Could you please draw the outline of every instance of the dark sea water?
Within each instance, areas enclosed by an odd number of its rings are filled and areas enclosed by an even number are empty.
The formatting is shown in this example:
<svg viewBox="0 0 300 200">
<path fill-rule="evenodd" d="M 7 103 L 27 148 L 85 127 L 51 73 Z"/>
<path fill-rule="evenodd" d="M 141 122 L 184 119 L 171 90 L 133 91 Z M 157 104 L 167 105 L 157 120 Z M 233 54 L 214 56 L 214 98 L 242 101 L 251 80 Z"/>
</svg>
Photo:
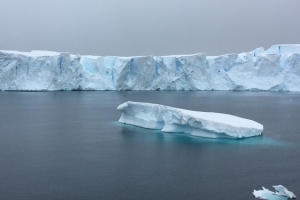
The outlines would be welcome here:
<svg viewBox="0 0 300 200">
<path fill-rule="evenodd" d="M 114 199 L 184 200 L 193 199 L 215 200 L 232 199 L 241 200 L 254 199 L 252 191 L 263 186 L 272 189 L 271 185 L 282 184 L 300 197 L 300 93 L 266 92 L 172 92 L 162 91 L 144 92 L 126 91 L 122 92 L 110 91 L 97 91 L 93 92 L 0 92 L 0 199 L 11 200 L 55 200 Z M 263 136 L 239 140 L 198 138 L 182 134 L 171 134 L 117 123 L 120 116 L 117 106 L 127 100 L 157 103 L 192 110 L 226 113 L 254 120 L 264 125 Z"/>
</svg>

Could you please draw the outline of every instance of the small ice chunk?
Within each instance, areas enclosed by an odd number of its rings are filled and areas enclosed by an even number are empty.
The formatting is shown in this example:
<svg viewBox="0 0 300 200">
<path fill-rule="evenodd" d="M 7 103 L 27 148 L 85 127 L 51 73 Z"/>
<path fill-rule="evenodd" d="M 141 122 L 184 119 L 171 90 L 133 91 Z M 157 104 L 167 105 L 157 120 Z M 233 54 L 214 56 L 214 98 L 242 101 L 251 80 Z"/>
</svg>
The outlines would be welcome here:
<svg viewBox="0 0 300 200">
<path fill-rule="evenodd" d="M 254 190 L 253 192 L 253 196 L 254 194 L 255 198 L 266 199 L 268 199 L 270 196 L 275 194 L 275 193 L 263 187 L 262 186 L 263 190 Z"/>
<path fill-rule="evenodd" d="M 292 192 L 288 190 L 283 186 L 282 185 L 278 185 L 276 186 L 272 186 L 274 187 L 276 191 L 275 194 L 278 195 L 285 196 L 289 198 L 296 198 L 295 194 Z"/>
<path fill-rule="evenodd" d="M 293 192 L 287 190 L 284 186 L 280 185 L 276 186 L 272 186 L 275 188 L 276 192 L 273 192 L 263 187 L 262 188 L 264 189 L 260 190 L 254 190 L 253 192 L 253 196 L 254 194 L 255 198 L 271 200 L 278 200 L 285 197 L 290 198 L 296 198 L 296 197 Z M 277 197 L 279 196 L 284 196 L 282 197 Z"/>
</svg>

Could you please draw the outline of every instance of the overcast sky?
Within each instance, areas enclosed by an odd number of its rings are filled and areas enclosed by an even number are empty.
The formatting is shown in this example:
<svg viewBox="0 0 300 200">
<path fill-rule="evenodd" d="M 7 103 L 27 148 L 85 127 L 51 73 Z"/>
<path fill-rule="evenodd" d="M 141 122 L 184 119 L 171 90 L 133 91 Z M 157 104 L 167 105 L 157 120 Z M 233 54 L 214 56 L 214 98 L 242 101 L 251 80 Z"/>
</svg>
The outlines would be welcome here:
<svg viewBox="0 0 300 200">
<path fill-rule="evenodd" d="M 300 43 L 300 0 L 295 0 L 0 0 L 0 49 L 25 51 L 36 50 L 48 50 L 78 54 L 131 56 L 138 55 L 161 55 L 180 54 L 205 53 L 209 55 L 216 55 L 249 51 L 261 46 L 268 49 L 272 44 L 291 43 Z"/>
</svg>

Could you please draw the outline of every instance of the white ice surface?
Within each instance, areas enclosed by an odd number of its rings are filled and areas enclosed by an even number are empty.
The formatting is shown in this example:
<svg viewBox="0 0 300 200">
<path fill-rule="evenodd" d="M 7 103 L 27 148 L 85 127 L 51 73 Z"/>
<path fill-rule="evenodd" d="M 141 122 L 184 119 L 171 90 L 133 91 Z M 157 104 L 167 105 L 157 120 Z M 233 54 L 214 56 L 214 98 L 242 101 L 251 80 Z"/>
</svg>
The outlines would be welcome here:
<svg viewBox="0 0 300 200">
<path fill-rule="evenodd" d="M 287 190 L 284 186 L 280 185 L 276 185 L 278 186 L 272 186 L 274 187 L 276 191 L 275 194 L 278 195 L 285 196 L 289 198 L 296 198 L 295 194 L 292 192 Z"/>
<path fill-rule="evenodd" d="M 246 52 L 238 54 L 229 54 L 217 56 L 207 56 L 203 53 L 188 55 L 156 56 L 139 56 L 131 57 L 76 55 L 47 51 L 33 51 L 29 52 L 9 51 L 0 51 L 0 90 L 42 90 L 46 91 L 51 90 L 255 90 L 278 91 L 300 91 L 300 45 L 293 45 L 283 44 L 273 46 L 266 51 L 260 47 L 250 52 Z"/>
<path fill-rule="evenodd" d="M 13 51 L 5 50 L 1 50 L 1 52 L 12 54 L 22 55 L 26 56 L 35 57 L 52 56 L 58 56 L 60 53 L 52 51 L 35 50 L 31 51 L 32 52 L 27 52 Z"/>
<path fill-rule="evenodd" d="M 228 138 L 239 138 L 256 136 L 261 134 L 263 130 L 263 126 L 255 121 L 231 115 L 219 113 L 191 111 L 157 104 L 134 102 L 129 101 L 118 106 L 118 108 L 122 113 L 119 122 L 151 129 L 159 129 L 165 132 L 181 132 L 190 134 L 196 136 L 215 138 L 223 137 Z"/>
<path fill-rule="evenodd" d="M 260 190 L 254 190 L 253 192 L 253 196 L 254 194 L 255 198 L 266 199 L 268 199 L 272 197 L 275 193 L 263 187 L 262 188 L 264 189 Z"/>
<path fill-rule="evenodd" d="M 279 196 L 286 197 L 290 199 L 295 198 L 297 198 L 296 197 L 293 192 L 287 190 L 284 186 L 280 185 L 276 186 L 272 186 L 274 187 L 276 191 L 274 192 L 271 191 L 263 187 L 262 188 L 264 189 L 260 190 L 254 190 L 253 192 L 253 196 L 254 194 L 255 198 L 265 199 L 272 200 L 281 200 L 283 199 L 278 197 Z M 286 199 L 287 198 L 282 198 L 284 199 Z"/>
</svg>

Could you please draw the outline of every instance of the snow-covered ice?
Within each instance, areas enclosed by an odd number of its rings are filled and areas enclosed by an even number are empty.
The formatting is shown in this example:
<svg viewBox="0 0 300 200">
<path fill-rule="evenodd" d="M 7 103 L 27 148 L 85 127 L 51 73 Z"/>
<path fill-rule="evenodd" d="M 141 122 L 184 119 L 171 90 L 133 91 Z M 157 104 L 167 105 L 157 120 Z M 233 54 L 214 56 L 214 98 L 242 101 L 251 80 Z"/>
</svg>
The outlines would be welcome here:
<svg viewBox="0 0 300 200">
<path fill-rule="evenodd" d="M 276 185 L 278 186 L 272 186 L 274 187 L 276 191 L 274 192 L 271 191 L 263 187 L 262 188 L 264 189 L 260 190 L 254 190 L 253 192 L 253 196 L 254 194 L 255 198 L 266 199 L 272 200 L 273 199 L 279 199 L 275 197 L 277 196 L 281 196 L 286 197 L 292 199 L 292 198 L 296 198 L 295 194 L 292 192 L 287 190 L 284 186 L 280 185 Z"/>
<path fill-rule="evenodd" d="M 122 114 L 118 122 L 138 126 L 150 129 L 158 129 L 164 132 L 181 132 L 197 136 L 213 138 L 218 138 L 222 137 L 229 138 L 239 138 L 256 136 L 261 134 L 263 130 L 263 126 L 255 121 L 231 115 L 219 113 L 191 111 L 157 104 L 134 102 L 129 101 L 118 106 L 118 108 L 122 113 Z"/>
<path fill-rule="evenodd" d="M 96 56 L 74 55 L 67 53 L 62 53 L 47 51 L 33 51 L 29 52 L 7 51 L 0 51 L 0 90 L 42 90 L 46 91 L 51 90 L 257 90 L 280 91 L 300 91 L 300 45 L 274 45 L 266 51 L 261 47 L 249 52 L 237 54 L 231 54 L 216 56 L 207 56 L 203 53 L 188 55 L 158 56 L 119 57 L 115 56 Z"/>
</svg>

